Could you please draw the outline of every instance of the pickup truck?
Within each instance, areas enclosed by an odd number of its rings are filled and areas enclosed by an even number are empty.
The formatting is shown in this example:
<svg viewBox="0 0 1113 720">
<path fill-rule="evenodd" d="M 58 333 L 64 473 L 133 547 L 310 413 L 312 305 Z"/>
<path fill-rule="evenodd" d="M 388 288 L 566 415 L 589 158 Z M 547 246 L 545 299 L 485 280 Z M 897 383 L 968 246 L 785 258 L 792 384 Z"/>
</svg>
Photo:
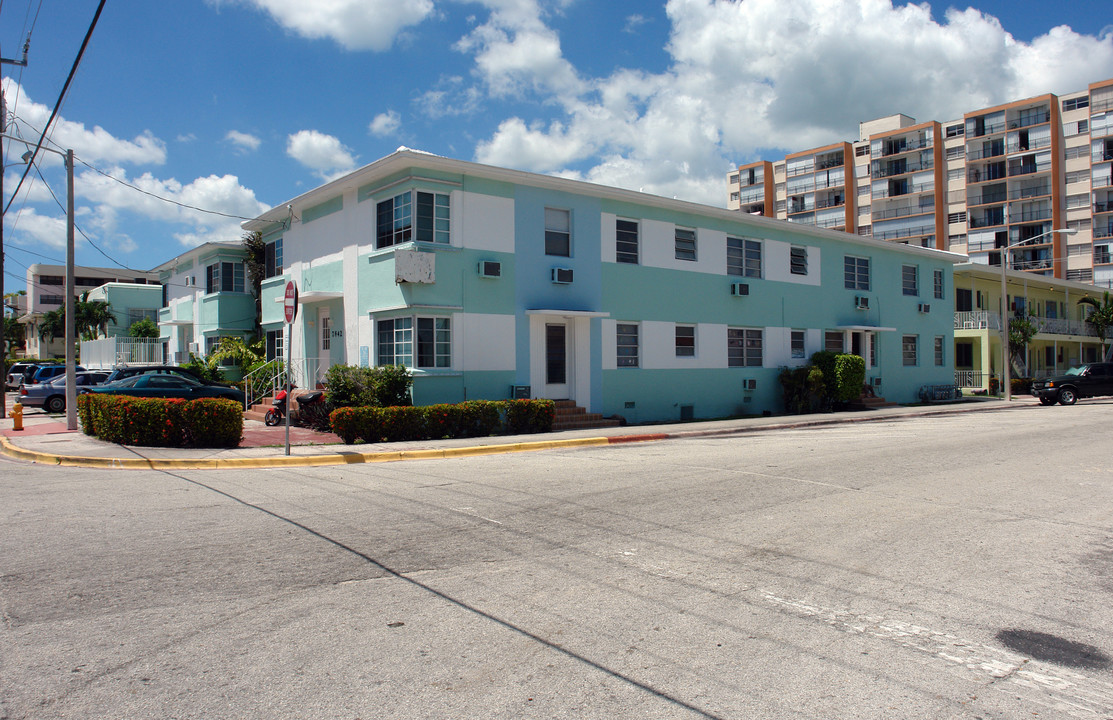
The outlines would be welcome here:
<svg viewBox="0 0 1113 720">
<path fill-rule="evenodd" d="M 1050 405 L 1056 402 L 1065 405 L 1072 405 L 1080 398 L 1113 395 L 1113 363 L 1100 362 L 1086 364 L 1067 370 L 1064 375 L 1032 381 L 1031 392 L 1044 405 Z"/>
</svg>

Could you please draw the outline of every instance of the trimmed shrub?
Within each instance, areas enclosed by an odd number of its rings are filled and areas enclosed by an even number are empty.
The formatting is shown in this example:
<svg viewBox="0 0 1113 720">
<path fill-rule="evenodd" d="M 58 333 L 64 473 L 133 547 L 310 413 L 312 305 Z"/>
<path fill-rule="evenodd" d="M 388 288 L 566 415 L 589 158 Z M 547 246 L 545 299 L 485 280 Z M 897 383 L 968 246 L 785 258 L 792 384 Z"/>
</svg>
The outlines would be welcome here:
<svg viewBox="0 0 1113 720">
<path fill-rule="evenodd" d="M 838 397 L 838 380 L 836 374 L 836 353 L 828 351 L 820 351 L 813 354 L 810 363 L 821 371 L 823 381 L 822 404 L 825 409 L 829 409 Z"/>
<path fill-rule="evenodd" d="M 825 387 L 822 371 L 818 368 L 809 365 L 795 368 L 783 368 L 778 376 L 782 386 L 786 413 L 794 414 L 815 413 L 820 406 Z"/>
<path fill-rule="evenodd" d="M 555 407 L 551 400 L 521 400 L 517 401 L 471 401 L 455 404 L 441 404 L 428 406 L 354 407 L 338 408 L 330 414 L 331 430 L 349 445 L 358 439 L 370 443 L 462 437 L 484 437 L 496 434 L 514 434 L 544 432 L 551 430 Z"/>
<path fill-rule="evenodd" d="M 87 394 L 78 396 L 77 410 L 84 433 L 105 441 L 125 445 L 175 447 L 234 447 L 238 444 L 242 435 L 243 422 L 242 409 L 239 403 L 224 399 L 199 399 L 191 401 L 180 399 L 139 398 L 115 395 Z"/>
<path fill-rule="evenodd" d="M 852 354 L 840 354 L 835 356 L 835 373 L 837 381 L 837 391 L 836 400 L 840 402 L 849 402 L 861 396 L 865 378 L 865 362 L 862 357 Z"/>
</svg>

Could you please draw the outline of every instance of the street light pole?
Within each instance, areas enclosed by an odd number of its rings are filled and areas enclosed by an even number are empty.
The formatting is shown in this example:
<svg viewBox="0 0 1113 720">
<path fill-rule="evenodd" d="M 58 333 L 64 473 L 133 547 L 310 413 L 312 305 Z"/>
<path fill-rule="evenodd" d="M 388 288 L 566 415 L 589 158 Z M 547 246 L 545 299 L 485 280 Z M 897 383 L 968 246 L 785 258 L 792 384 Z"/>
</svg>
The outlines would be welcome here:
<svg viewBox="0 0 1113 720">
<path fill-rule="evenodd" d="M 1000 300 L 1001 316 L 1002 370 L 1002 383 L 1005 402 L 1011 401 L 1011 369 L 1009 363 L 1009 344 L 1007 294 L 1006 276 L 1009 251 L 1015 247 L 1057 233 L 1075 234 L 1078 230 L 1072 229 L 1053 229 L 1048 232 L 1007 245 L 1001 249 L 1000 265 L 1001 269 L 1001 296 Z"/>
<path fill-rule="evenodd" d="M 65 296 L 66 390 L 66 408 L 67 430 L 77 430 L 76 399 L 75 356 L 74 337 L 75 332 L 74 263 L 75 228 L 74 217 L 74 158 L 72 149 L 63 152 L 39 145 L 40 150 L 63 156 L 67 172 L 67 238 Z M 18 137 L 0 133 L 0 137 L 12 140 L 32 148 L 35 144 Z M 28 310 L 31 307 L 29 291 Z"/>
</svg>

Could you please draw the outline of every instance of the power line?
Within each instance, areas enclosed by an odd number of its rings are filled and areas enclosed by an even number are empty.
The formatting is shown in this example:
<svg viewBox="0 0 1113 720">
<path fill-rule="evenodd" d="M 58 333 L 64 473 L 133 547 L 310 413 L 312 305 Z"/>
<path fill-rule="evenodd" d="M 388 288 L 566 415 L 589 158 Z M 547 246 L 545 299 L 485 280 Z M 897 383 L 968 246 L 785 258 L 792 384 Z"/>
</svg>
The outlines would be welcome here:
<svg viewBox="0 0 1113 720">
<path fill-rule="evenodd" d="M 100 0 L 99 4 L 66 80 L 45 127 L 33 151 L 32 156 L 19 181 L 9 201 L 0 216 L 7 212 L 18 193 L 28 174 L 38 152 L 46 138 L 46 134 L 57 115 L 68 90 L 79 66 L 85 50 L 107 0 Z"/>
</svg>

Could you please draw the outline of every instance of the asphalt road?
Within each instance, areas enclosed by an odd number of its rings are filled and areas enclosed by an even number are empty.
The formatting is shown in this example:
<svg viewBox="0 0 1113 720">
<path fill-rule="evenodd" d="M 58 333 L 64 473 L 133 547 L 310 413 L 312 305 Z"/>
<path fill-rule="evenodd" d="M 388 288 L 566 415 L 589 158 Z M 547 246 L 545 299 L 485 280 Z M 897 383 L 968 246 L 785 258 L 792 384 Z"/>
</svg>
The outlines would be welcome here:
<svg viewBox="0 0 1113 720">
<path fill-rule="evenodd" d="M 1108 453 L 1113 400 L 1081 404 L 753 435 L 452 460 L 291 470 L 157 472 L 86 470 L 32 466 L 0 459 L 0 718 L 1113 718 L 1113 472 Z"/>
</svg>

